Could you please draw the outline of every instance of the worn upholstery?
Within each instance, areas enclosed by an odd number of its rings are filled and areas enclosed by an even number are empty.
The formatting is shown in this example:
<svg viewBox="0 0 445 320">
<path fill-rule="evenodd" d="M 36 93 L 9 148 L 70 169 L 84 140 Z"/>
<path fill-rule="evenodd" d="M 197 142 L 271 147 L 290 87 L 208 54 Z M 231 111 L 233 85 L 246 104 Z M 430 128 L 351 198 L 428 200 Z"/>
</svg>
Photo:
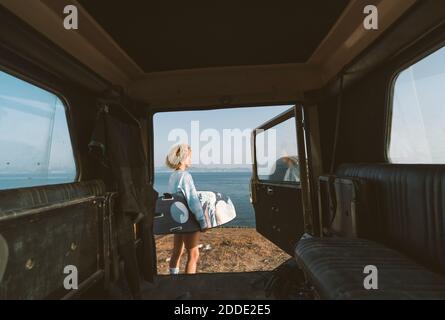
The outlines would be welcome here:
<svg viewBox="0 0 445 320">
<path fill-rule="evenodd" d="M 340 177 L 350 177 L 364 179 L 374 185 L 376 206 L 374 213 L 367 212 L 375 222 L 372 228 L 378 228 L 371 239 L 347 238 L 312 238 L 300 240 L 296 248 L 297 261 L 316 288 L 322 298 L 333 299 L 445 299 L 445 165 L 361 164 L 344 164 L 337 169 L 336 175 Z M 363 283 L 365 276 L 363 272 L 366 265 L 375 265 L 378 269 L 378 290 L 365 290 Z"/>
<path fill-rule="evenodd" d="M 375 242 L 368 240 L 353 238 L 310 238 L 301 240 L 296 247 L 297 262 L 307 275 L 322 299 L 445 299 L 445 278 L 416 263 L 402 254 Z M 377 267 L 378 273 L 378 289 L 365 290 L 363 282 L 366 276 L 363 269 L 367 265 L 373 265 Z"/>
<path fill-rule="evenodd" d="M 6 190 L 0 191 L 0 218 L 12 211 L 35 208 L 42 206 L 54 204 L 90 196 L 97 196 L 105 194 L 105 186 L 102 181 L 96 180 L 87 181 L 72 183 L 52 185 Z"/>
<path fill-rule="evenodd" d="M 337 171 L 338 176 L 358 177 L 370 180 L 374 183 L 377 191 L 378 207 L 380 211 L 378 217 L 382 220 L 377 223 L 383 230 L 381 239 L 374 239 L 409 256 L 413 259 L 438 272 L 445 274 L 445 165 L 366 164 L 346 164 L 340 166 Z"/>
<path fill-rule="evenodd" d="M 46 186 L 40 186 L 0 191 L 0 248 L 0 270 L 0 300 L 9 299 L 44 299 L 61 298 L 68 293 L 63 286 L 65 276 L 64 271 L 66 266 L 73 265 L 78 268 L 79 292 L 82 292 L 81 284 L 94 275 L 98 276 L 101 272 L 105 273 L 103 259 L 106 245 L 104 240 L 109 238 L 108 230 L 105 226 L 103 206 L 98 205 L 104 198 L 106 189 L 102 181 L 92 181 Z"/>
</svg>

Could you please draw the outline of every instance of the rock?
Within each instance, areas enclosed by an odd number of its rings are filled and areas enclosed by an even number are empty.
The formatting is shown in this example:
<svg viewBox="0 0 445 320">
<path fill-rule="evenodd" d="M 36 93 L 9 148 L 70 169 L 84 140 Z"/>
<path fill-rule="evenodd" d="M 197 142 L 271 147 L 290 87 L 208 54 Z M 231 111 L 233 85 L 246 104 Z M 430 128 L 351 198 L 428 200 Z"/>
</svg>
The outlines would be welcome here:
<svg viewBox="0 0 445 320">
<path fill-rule="evenodd" d="M 225 246 L 230 246 L 231 245 L 231 241 L 229 240 L 224 240 L 220 243 Z"/>
</svg>

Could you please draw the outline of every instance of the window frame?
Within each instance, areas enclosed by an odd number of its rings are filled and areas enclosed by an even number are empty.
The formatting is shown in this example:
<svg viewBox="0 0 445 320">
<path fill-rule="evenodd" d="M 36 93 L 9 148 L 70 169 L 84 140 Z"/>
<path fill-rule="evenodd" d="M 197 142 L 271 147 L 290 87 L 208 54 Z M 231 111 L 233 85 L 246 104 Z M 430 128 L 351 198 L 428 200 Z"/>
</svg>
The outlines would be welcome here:
<svg viewBox="0 0 445 320">
<path fill-rule="evenodd" d="M 431 55 L 437 51 L 441 49 L 445 48 L 445 40 L 442 40 L 421 53 L 416 55 L 412 58 L 399 65 L 390 77 L 388 86 L 386 103 L 387 105 L 385 114 L 386 122 L 385 128 L 386 128 L 384 135 L 385 141 L 384 158 L 386 163 L 391 164 L 406 164 L 404 163 L 396 163 L 392 162 L 389 156 L 390 147 L 391 139 L 392 123 L 393 115 L 394 95 L 396 82 L 402 72 L 406 71 L 407 69 Z M 424 165 L 434 165 L 427 163 L 421 163 Z"/>
<path fill-rule="evenodd" d="M 295 109 L 298 103 L 294 103 L 294 106 L 278 115 L 254 129 L 252 133 L 252 141 L 251 145 L 253 146 L 253 167 L 252 174 L 255 180 L 260 183 L 271 185 L 281 185 L 290 186 L 294 187 L 301 188 L 301 180 L 297 182 L 289 181 L 279 181 L 263 179 L 260 179 L 258 175 L 257 156 L 256 140 L 257 134 L 257 130 L 264 130 L 264 132 L 293 118 L 295 122 L 295 136 L 297 145 L 298 145 L 297 128 L 297 117 Z"/>
<path fill-rule="evenodd" d="M 72 130 L 71 107 L 69 101 L 64 94 L 38 81 L 32 77 L 16 71 L 3 65 L 0 65 L 0 71 L 36 87 L 40 89 L 48 92 L 56 96 L 61 102 L 64 108 L 64 113 L 67 125 L 68 133 L 72 151 L 73 155 L 75 170 L 76 174 L 74 179 L 71 183 L 79 182 L 81 178 L 82 172 L 79 159 L 79 155 L 78 151 L 76 147 L 76 140 Z M 36 186 L 32 186 L 31 188 L 35 187 L 48 186 L 46 185 L 40 185 Z"/>
</svg>

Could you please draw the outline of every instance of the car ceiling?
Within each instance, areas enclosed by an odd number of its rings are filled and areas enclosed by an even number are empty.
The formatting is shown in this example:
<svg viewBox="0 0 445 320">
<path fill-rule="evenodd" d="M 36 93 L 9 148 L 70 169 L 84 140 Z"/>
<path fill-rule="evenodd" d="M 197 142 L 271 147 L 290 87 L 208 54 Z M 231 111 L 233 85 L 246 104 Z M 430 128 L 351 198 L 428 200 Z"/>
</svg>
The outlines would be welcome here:
<svg viewBox="0 0 445 320">
<path fill-rule="evenodd" d="M 94 73 L 110 83 L 123 87 L 129 96 L 157 109 L 170 110 L 264 104 L 277 104 L 303 100 L 305 92 L 322 88 L 335 78 L 343 69 L 369 47 L 406 12 L 419 0 L 321 0 L 265 1 L 244 0 L 168 2 L 155 1 L 59 0 L 0 0 L 0 4 L 40 33 Z M 375 5 L 380 13 L 378 30 L 368 31 L 363 29 L 364 9 L 365 5 Z M 75 4 L 79 10 L 79 30 L 67 30 L 63 28 L 64 6 Z M 44 59 L 40 62 L 52 68 L 51 62 Z"/>
<path fill-rule="evenodd" d="M 213 1 L 204 0 L 170 2 L 160 1 L 134 1 L 128 6 L 128 2 L 101 0 L 78 0 L 89 13 L 112 37 L 125 52 L 146 72 L 166 71 L 198 68 L 295 63 L 305 63 L 327 34 L 349 2 L 345 0 L 328 1 L 324 0 L 314 0 L 274 1 L 272 6 L 270 1 L 246 0 L 241 1 L 237 0 Z"/>
</svg>

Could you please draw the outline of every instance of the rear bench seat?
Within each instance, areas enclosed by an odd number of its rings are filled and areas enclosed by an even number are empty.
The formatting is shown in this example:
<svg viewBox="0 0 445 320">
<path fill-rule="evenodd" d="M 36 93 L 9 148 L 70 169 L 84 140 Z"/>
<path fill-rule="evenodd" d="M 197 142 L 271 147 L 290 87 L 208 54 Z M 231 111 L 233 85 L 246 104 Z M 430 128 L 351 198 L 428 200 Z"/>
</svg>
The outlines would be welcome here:
<svg viewBox="0 0 445 320">
<path fill-rule="evenodd" d="M 445 166 L 441 165 L 352 164 L 339 166 L 336 176 L 357 177 L 367 179 L 375 183 L 379 212 L 375 216 L 381 220 L 377 224 L 381 230 L 377 239 L 337 238 L 308 238 L 300 240 L 296 248 L 296 257 L 298 263 L 317 290 L 321 298 L 328 299 L 445 299 Z M 363 285 L 363 281 L 366 276 L 363 272 L 366 265 L 375 265 L 378 270 L 378 290 L 366 290 Z"/>
</svg>

